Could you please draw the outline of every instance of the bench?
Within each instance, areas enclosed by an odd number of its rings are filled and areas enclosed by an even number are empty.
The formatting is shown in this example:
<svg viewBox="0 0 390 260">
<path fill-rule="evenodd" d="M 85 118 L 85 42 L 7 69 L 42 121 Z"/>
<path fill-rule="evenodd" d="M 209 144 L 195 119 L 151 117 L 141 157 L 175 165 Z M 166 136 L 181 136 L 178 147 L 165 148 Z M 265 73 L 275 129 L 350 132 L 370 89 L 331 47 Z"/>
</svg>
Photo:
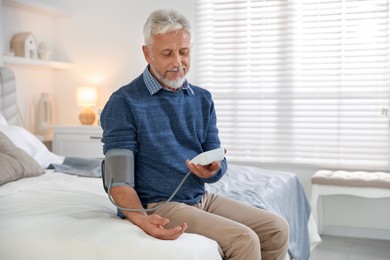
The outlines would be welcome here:
<svg viewBox="0 0 390 260">
<path fill-rule="evenodd" d="M 318 230 L 319 234 L 323 234 L 323 226 L 324 212 L 321 207 L 320 210 L 321 214 L 318 213 L 318 207 L 321 197 L 321 196 L 338 195 L 349 195 L 367 198 L 383 198 L 390 197 L 390 173 L 382 172 L 348 171 L 341 171 L 319 170 L 311 177 L 312 187 L 311 205 L 313 214 Z"/>
</svg>

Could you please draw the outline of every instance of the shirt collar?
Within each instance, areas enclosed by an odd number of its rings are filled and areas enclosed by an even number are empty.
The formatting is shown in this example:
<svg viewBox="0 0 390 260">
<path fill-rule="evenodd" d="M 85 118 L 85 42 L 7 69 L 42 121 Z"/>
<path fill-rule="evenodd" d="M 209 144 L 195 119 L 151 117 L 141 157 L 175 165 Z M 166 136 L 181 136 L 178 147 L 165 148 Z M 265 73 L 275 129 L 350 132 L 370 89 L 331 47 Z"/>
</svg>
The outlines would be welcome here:
<svg viewBox="0 0 390 260">
<path fill-rule="evenodd" d="M 155 94 L 156 93 L 160 90 L 162 89 L 173 92 L 173 90 L 167 89 L 162 87 L 161 85 L 151 73 L 149 70 L 149 64 L 145 69 L 143 73 L 143 78 L 146 86 L 151 95 Z M 186 80 L 185 80 L 182 86 L 178 91 L 179 91 L 182 89 L 188 89 L 194 96 L 194 93 L 190 86 L 189 82 Z"/>
</svg>

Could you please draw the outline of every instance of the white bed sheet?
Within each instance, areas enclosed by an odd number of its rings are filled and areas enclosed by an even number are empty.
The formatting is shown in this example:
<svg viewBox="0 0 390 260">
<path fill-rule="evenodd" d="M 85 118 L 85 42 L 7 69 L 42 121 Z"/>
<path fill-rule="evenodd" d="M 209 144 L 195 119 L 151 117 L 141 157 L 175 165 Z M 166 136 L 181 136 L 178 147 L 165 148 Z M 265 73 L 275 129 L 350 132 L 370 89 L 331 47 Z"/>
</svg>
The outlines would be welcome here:
<svg viewBox="0 0 390 260">
<path fill-rule="evenodd" d="M 41 260 L 98 259 L 134 259 L 151 260 L 160 259 L 201 260 L 208 259 L 213 260 L 221 259 L 219 246 L 215 241 L 199 235 L 185 233 L 179 239 L 172 241 L 163 241 L 149 236 L 136 226 L 116 216 L 116 209 L 108 200 L 101 184 L 101 179 L 80 177 L 49 171 L 38 177 L 27 178 L 0 186 L 0 259 L 37 259 Z"/>
</svg>

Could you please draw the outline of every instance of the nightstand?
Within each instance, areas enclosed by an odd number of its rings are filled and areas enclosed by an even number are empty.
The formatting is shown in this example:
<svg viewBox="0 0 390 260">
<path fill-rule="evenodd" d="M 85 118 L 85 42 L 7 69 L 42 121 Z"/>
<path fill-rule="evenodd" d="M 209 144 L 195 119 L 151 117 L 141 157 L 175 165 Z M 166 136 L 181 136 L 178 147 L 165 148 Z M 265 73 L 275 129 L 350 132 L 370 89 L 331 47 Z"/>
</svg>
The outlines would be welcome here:
<svg viewBox="0 0 390 260">
<path fill-rule="evenodd" d="M 103 144 L 101 141 L 103 131 L 100 126 L 89 126 L 82 125 L 78 126 L 53 126 L 53 152 L 59 155 L 71 157 L 98 158 L 104 158 L 103 151 Z"/>
</svg>

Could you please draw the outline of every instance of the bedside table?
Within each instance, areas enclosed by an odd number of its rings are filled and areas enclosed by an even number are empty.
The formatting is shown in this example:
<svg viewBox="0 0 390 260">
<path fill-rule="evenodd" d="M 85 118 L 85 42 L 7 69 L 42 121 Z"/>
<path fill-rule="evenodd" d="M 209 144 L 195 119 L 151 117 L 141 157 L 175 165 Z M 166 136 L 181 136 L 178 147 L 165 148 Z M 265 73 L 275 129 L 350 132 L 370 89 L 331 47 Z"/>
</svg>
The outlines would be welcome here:
<svg viewBox="0 0 390 260">
<path fill-rule="evenodd" d="M 101 141 L 103 131 L 100 126 L 87 126 L 82 125 L 78 126 L 53 126 L 53 152 L 59 155 L 73 157 L 96 158 L 104 158 L 103 151 L 103 144 Z"/>
</svg>

